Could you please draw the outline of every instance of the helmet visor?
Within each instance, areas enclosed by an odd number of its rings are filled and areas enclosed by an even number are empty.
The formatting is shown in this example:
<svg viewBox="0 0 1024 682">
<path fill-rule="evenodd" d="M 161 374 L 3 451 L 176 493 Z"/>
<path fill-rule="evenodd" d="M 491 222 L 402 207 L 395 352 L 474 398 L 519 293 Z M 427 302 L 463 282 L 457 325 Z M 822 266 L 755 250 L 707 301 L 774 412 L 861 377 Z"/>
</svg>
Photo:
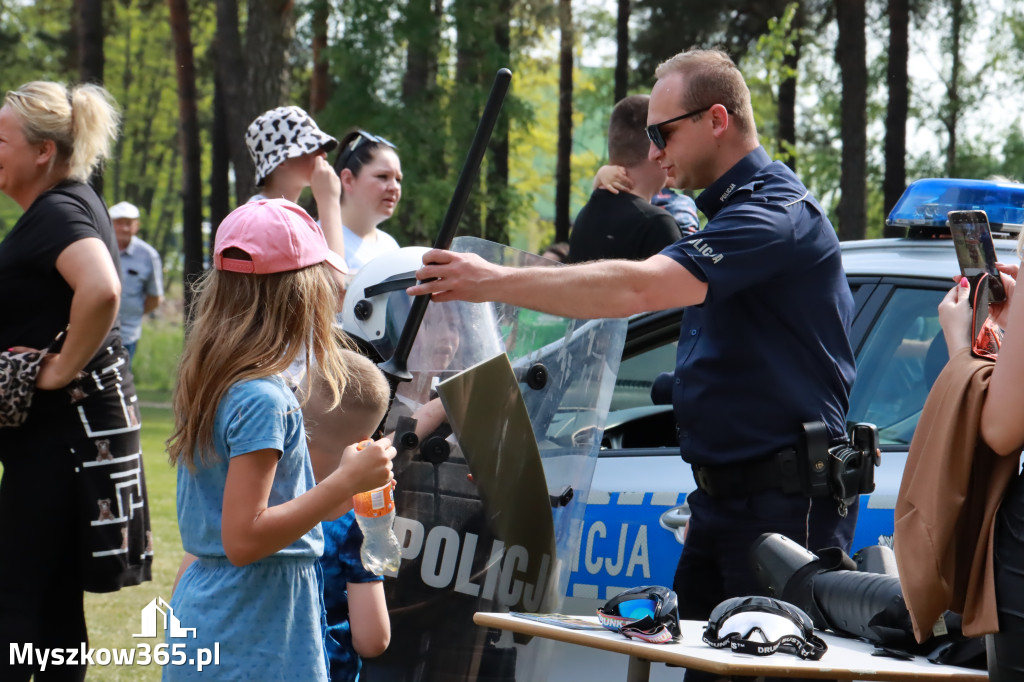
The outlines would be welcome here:
<svg viewBox="0 0 1024 682">
<path fill-rule="evenodd" d="M 431 372 L 444 378 L 448 374 L 454 374 L 504 351 L 497 321 L 491 305 L 460 302 L 438 302 L 430 301 L 425 309 L 424 316 L 408 355 L 407 366 L 410 371 Z M 371 305 L 378 306 L 383 305 L 385 312 L 382 324 L 364 328 L 360 336 L 370 343 L 382 360 L 390 360 L 394 355 L 411 311 L 413 299 L 406 294 L 403 288 L 386 293 L 386 301 L 375 300 Z M 416 280 L 410 278 L 409 285 Z"/>
</svg>

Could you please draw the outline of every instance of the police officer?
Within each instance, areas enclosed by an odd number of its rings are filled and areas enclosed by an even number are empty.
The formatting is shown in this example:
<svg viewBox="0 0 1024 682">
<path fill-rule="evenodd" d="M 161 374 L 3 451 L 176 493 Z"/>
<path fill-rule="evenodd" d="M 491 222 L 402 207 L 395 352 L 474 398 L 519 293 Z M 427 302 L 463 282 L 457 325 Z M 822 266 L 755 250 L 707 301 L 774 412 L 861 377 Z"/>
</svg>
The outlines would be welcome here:
<svg viewBox="0 0 1024 682">
<path fill-rule="evenodd" d="M 758 142 L 748 89 L 736 65 L 721 51 L 695 49 L 676 55 L 658 67 L 648 112 L 649 153 L 679 189 L 703 189 L 696 202 L 709 221 L 703 231 L 689 235 L 644 261 L 609 260 L 557 268 L 509 268 L 489 264 L 471 254 L 428 251 L 410 294 L 433 294 L 435 300 L 500 301 L 574 318 L 626 316 L 645 311 L 688 306 L 681 329 L 672 395 L 683 458 L 693 466 L 700 488 L 687 498 L 693 515 L 674 581 L 682 618 L 706 620 L 714 606 L 726 598 L 762 592 L 749 568 L 748 549 L 761 532 L 781 532 L 813 550 L 832 545 L 850 549 L 857 511 L 855 502 L 844 517 L 830 496 L 814 497 L 782 489 L 791 483 L 781 471 L 780 453 L 797 449 L 804 422 L 823 422 L 830 444 L 844 440 L 849 391 L 856 372 L 848 334 L 854 305 L 842 266 L 838 239 L 822 208 L 788 167 L 772 160 Z"/>
</svg>

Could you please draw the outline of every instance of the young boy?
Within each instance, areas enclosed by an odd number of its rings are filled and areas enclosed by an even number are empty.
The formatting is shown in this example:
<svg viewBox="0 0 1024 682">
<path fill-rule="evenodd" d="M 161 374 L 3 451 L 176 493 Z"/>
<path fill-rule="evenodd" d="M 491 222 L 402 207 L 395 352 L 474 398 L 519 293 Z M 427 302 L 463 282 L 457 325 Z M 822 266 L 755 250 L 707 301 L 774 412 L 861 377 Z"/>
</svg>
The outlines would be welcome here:
<svg viewBox="0 0 1024 682">
<path fill-rule="evenodd" d="M 359 561 L 362 538 L 353 510 L 335 520 L 322 523 L 325 545 L 321 561 L 324 577 L 324 601 L 327 614 L 326 646 L 332 682 L 356 681 L 361 666 L 360 657 L 373 657 L 382 654 L 390 642 L 390 622 L 384 595 L 383 578 L 366 570 Z M 330 410 L 330 394 L 318 379 L 315 367 L 307 376 L 306 382 L 310 395 L 302 410 L 315 479 L 319 480 L 337 468 L 343 449 L 349 445 L 369 438 L 382 420 L 389 404 L 390 387 L 383 373 L 367 358 L 351 351 L 343 351 L 351 373 L 339 404 Z"/>
</svg>

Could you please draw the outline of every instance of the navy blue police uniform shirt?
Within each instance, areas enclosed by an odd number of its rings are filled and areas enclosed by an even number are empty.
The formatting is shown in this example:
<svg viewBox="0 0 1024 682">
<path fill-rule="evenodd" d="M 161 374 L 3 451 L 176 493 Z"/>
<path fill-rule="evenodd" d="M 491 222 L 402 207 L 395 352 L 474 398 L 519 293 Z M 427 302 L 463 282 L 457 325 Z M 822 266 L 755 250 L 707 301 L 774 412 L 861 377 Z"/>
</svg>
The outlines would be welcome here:
<svg viewBox="0 0 1024 682">
<path fill-rule="evenodd" d="M 838 237 L 821 207 L 786 164 L 773 162 L 761 146 L 750 153 L 700 194 L 696 202 L 709 221 L 704 230 L 686 237 L 661 251 L 709 286 L 704 304 L 687 308 L 681 328 L 673 390 L 673 400 L 682 457 L 689 463 L 707 466 L 730 464 L 762 458 L 797 444 L 802 422 L 823 420 L 833 440 L 843 439 L 850 386 L 855 378 L 855 362 L 848 337 L 854 304 L 842 265 Z"/>
</svg>

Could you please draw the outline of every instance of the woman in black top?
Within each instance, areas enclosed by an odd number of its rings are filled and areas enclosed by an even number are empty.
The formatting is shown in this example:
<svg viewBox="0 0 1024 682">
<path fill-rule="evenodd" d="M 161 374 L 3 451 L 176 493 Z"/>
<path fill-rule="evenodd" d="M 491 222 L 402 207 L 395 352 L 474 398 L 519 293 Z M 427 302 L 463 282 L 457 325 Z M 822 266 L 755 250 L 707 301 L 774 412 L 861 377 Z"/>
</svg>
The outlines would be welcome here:
<svg viewBox="0 0 1024 682">
<path fill-rule="evenodd" d="M 85 665 L 49 665 L 40 673 L 37 655 L 24 656 L 25 650 L 80 650 L 87 638 L 83 606 L 83 590 L 103 592 L 148 580 L 152 554 L 139 437 L 138 407 L 126 354 L 115 326 L 120 294 L 117 242 L 103 200 L 84 182 L 108 153 L 120 119 L 107 92 L 97 85 L 82 85 L 69 89 L 62 84 L 36 81 L 6 93 L 0 113 L 0 189 L 26 211 L 0 245 L 0 348 L 46 348 L 66 328 L 66 334 L 43 363 L 28 419 L 21 427 L 0 429 L 0 461 L 4 466 L 0 489 L 0 648 L 20 653 L 1 677 L 8 680 L 85 679 Z"/>
</svg>

